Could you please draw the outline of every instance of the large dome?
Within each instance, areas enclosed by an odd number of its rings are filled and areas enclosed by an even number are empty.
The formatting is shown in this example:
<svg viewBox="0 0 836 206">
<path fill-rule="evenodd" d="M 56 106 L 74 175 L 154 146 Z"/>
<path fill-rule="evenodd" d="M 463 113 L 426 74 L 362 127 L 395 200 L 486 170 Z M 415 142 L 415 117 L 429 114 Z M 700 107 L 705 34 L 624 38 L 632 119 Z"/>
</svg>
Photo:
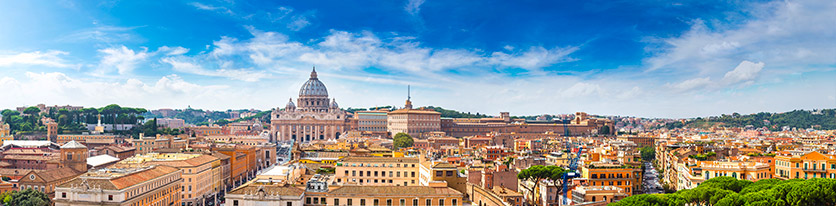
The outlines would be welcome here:
<svg viewBox="0 0 836 206">
<path fill-rule="evenodd" d="M 315 69 L 311 72 L 311 76 L 309 80 L 303 84 L 299 92 L 299 96 L 321 96 L 326 97 L 329 95 L 325 86 L 322 82 L 318 80 L 317 75 Z"/>
</svg>

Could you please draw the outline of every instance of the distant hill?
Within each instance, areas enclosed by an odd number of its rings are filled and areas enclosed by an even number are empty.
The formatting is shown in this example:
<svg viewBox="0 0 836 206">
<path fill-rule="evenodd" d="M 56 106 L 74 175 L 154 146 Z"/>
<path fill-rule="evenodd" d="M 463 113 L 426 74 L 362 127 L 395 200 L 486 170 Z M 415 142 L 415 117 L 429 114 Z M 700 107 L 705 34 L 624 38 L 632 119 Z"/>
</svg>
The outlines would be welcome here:
<svg viewBox="0 0 836 206">
<path fill-rule="evenodd" d="M 730 115 L 724 114 L 720 116 L 716 116 L 704 118 L 698 118 L 690 119 L 684 122 L 672 122 L 662 126 L 669 129 L 686 127 L 691 128 L 709 128 L 714 126 L 743 127 L 750 125 L 756 128 L 766 127 L 772 130 L 780 130 L 785 126 L 804 129 L 809 128 L 828 130 L 836 129 L 836 109 L 824 109 L 820 110 L 794 110 L 789 112 L 779 113 L 773 113 L 763 112 L 754 114 L 744 115 L 734 113 Z"/>
</svg>

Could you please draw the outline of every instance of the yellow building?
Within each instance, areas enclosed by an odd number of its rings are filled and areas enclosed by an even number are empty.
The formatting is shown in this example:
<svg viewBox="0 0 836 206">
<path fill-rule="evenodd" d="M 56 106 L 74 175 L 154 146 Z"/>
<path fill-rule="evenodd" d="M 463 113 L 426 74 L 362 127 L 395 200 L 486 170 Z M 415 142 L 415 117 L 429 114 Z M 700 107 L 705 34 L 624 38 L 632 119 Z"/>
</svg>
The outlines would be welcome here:
<svg viewBox="0 0 836 206">
<path fill-rule="evenodd" d="M 720 176 L 729 176 L 737 179 L 755 181 L 762 179 L 769 179 L 773 177 L 770 166 L 768 164 L 757 162 L 736 162 L 714 161 L 703 161 L 699 163 L 702 170 L 702 173 L 705 180 Z"/>
<path fill-rule="evenodd" d="M 121 161 L 112 167 L 131 167 L 155 165 L 163 165 L 181 169 L 183 178 L 181 200 L 187 205 L 201 205 L 208 199 L 213 199 L 215 195 L 225 187 L 222 175 L 223 168 L 221 166 L 220 159 L 210 155 L 198 154 L 170 153 L 162 154 L 152 153 L 142 155 L 138 155 Z"/>
<path fill-rule="evenodd" d="M 792 152 L 779 155 L 775 157 L 775 177 L 782 179 L 793 179 L 826 178 L 836 178 L 836 158 L 832 155 L 825 155 L 815 151 L 804 154 L 800 152 Z"/>
</svg>

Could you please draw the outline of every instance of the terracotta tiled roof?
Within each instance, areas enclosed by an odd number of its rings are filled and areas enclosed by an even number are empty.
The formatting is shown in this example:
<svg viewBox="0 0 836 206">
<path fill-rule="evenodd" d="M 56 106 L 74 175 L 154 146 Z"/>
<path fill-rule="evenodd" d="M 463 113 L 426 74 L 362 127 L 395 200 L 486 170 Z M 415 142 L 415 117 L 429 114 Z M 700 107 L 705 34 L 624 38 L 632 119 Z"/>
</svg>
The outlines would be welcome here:
<svg viewBox="0 0 836 206">
<path fill-rule="evenodd" d="M 344 186 L 328 192 L 329 194 L 352 195 L 363 195 L 386 196 L 411 196 L 434 195 L 450 195 L 461 196 L 462 194 L 457 191 L 447 187 L 414 186 Z"/>
<path fill-rule="evenodd" d="M 54 159 L 58 159 L 60 157 L 54 156 L 45 156 L 27 155 L 6 155 L 1 159 L 16 160 L 38 160 L 45 161 Z"/>
<path fill-rule="evenodd" d="M 119 190 L 145 182 L 158 177 L 179 171 L 179 169 L 172 167 L 159 165 L 161 166 L 154 166 L 150 168 L 127 174 L 120 176 L 103 177 L 95 172 L 89 172 L 60 185 L 59 187 L 70 187 L 74 185 L 80 185 L 85 178 L 91 187 L 95 188 L 99 188 L 107 190 Z"/>
<path fill-rule="evenodd" d="M 84 172 L 80 172 L 68 167 L 64 167 L 62 168 L 55 169 L 40 171 L 35 171 L 34 173 L 39 176 L 45 181 L 47 182 L 51 182 L 80 175 Z"/>
</svg>

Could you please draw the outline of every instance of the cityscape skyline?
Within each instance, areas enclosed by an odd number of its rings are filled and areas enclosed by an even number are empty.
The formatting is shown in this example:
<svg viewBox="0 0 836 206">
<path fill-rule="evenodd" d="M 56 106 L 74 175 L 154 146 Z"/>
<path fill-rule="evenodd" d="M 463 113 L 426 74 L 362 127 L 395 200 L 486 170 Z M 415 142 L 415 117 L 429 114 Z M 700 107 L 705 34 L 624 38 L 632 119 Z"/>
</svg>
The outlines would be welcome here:
<svg viewBox="0 0 836 206">
<path fill-rule="evenodd" d="M 833 108 L 836 102 L 836 84 L 831 80 L 836 72 L 836 29 L 821 25 L 836 25 L 835 3 L 824 1 L 761 1 L 681 3 L 661 2 L 619 3 L 597 8 L 594 2 L 581 3 L 503 2 L 468 3 L 419 0 L 362 5 L 339 2 L 320 4 L 297 2 L 251 3 L 227 1 L 207 2 L 129 2 L 91 3 L 66 1 L 59 4 L 36 2 L 6 2 L 12 6 L 0 8 L 0 26 L 21 32 L 0 33 L 0 90 L 7 91 L 1 108 L 40 104 L 97 107 L 113 104 L 144 108 L 255 109 L 267 110 L 281 106 L 297 91 L 314 65 L 340 107 L 401 106 L 410 84 L 415 106 L 437 106 L 467 112 L 495 115 L 506 110 L 515 115 L 566 114 L 582 111 L 592 114 L 668 118 L 706 117 L 732 113 L 783 112 L 801 109 Z M 156 15 L 142 15 L 156 10 Z"/>
</svg>

